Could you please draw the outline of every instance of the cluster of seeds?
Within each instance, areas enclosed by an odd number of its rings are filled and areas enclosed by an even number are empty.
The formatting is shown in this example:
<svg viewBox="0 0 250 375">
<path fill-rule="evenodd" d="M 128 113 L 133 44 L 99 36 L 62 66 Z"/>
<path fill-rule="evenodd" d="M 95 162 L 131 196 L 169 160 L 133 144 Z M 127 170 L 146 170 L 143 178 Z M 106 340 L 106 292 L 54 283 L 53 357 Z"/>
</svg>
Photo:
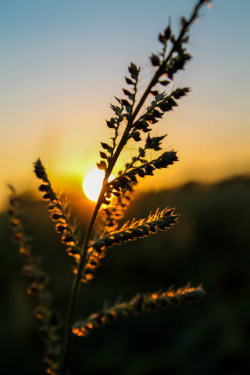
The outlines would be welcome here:
<svg viewBox="0 0 250 375">
<path fill-rule="evenodd" d="M 100 260 L 105 256 L 107 248 L 111 247 L 115 245 L 120 245 L 129 241 L 133 241 L 156 233 L 160 230 L 165 231 L 171 228 L 176 222 L 179 216 L 174 214 L 172 209 L 166 209 L 162 211 L 157 211 L 154 215 L 150 215 L 147 219 L 143 219 L 139 221 L 135 221 L 130 223 L 126 223 L 119 231 L 116 231 L 92 243 L 88 249 L 84 270 L 82 277 L 82 282 L 87 282 L 93 279 L 95 270 L 100 264 Z"/>
<path fill-rule="evenodd" d="M 117 194 L 121 190 L 126 189 L 130 181 L 137 182 L 137 176 L 142 177 L 148 176 L 152 176 L 155 169 L 167 168 L 168 166 L 173 164 L 176 161 L 178 161 L 178 159 L 175 151 L 170 151 L 164 153 L 158 158 L 147 163 L 141 165 L 130 170 L 130 171 L 126 172 L 110 182 L 109 185 L 113 194 Z M 112 191 L 115 190 L 115 192 Z"/>
<path fill-rule="evenodd" d="M 128 139 L 133 138 L 137 142 L 142 140 L 140 131 L 147 133 L 153 129 L 149 126 L 156 124 L 163 117 L 164 113 L 173 110 L 174 107 L 178 106 L 176 100 L 186 95 L 191 90 L 186 87 L 184 88 L 179 88 L 168 94 L 164 92 L 159 94 L 157 90 L 157 92 L 154 99 L 151 103 L 147 108 L 145 113 L 134 123 L 132 128 L 128 136 Z"/>
<path fill-rule="evenodd" d="M 115 230 L 118 226 L 118 222 L 124 215 L 126 209 L 130 203 L 132 198 L 132 193 L 134 192 L 134 188 L 138 182 L 136 178 L 132 178 L 127 180 L 126 182 L 119 191 L 114 189 L 107 189 L 108 195 L 112 197 L 111 205 L 108 205 L 101 211 L 106 213 L 104 229 L 102 234 L 105 234 Z M 126 173 L 132 170 L 138 163 L 142 166 L 150 163 L 146 158 L 146 153 L 148 150 L 161 151 L 161 143 L 165 136 L 150 137 L 152 136 L 148 133 L 144 147 L 138 147 L 138 156 L 133 156 L 131 162 L 126 163 L 123 171 L 120 171 L 117 173 L 119 177 L 125 175 L 126 177 Z M 105 199 L 107 196 L 106 192 Z M 143 170 L 143 166 L 141 169 Z"/>
<path fill-rule="evenodd" d="M 69 215 L 66 211 L 61 202 L 59 198 L 52 188 L 51 184 L 48 178 L 46 171 L 41 162 L 39 158 L 34 164 L 34 171 L 37 177 L 44 182 L 38 188 L 43 194 L 43 199 L 50 201 L 50 202 L 47 208 L 50 211 L 52 220 L 56 222 L 56 230 L 61 236 L 61 240 L 63 244 L 67 246 L 67 251 L 70 256 L 74 257 L 76 261 L 78 261 L 81 253 L 81 249 L 79 245 L 79 237 L 76 233 L 76 229 L 70 225 L 70 220 Z"/>
<path fill-rule="evenodd" d="M 47 275 L 43 270 L 40 264 L 40 257 L 36 256 L 32 254 L 32 248 L 33 240 L 25 234 L 23 226 L 23 218 L 19 208 L 19 203 L 14 189 L 10 186 L 11 193 L 10 196 L 10 207 L 8 211 L 10 227 L 12 229 L 14 241 L 18 244 L 20 257 L 24 260 L 25 264 L 22 269 L 22 274 L 32 280 L 27 289 L 27 293 L 35 297 L 38 303 L 34 311 L 35 316 L 42 321 L 42 325 L 39 328 L 39 335 L 41 340 L 45 342 L 47 349 L 45 354 L 44 361 L 48 364 L 47 373 L 53 375 L 58 374 L 59 362 L 59 358 L 61 350 L 61 338 L 58 336 L 57 331 L 59 327 L 59 320 L 58 315 L 55 310 L 51 308 L 52 301 L 52 297 L 47 287 L 49 279 Z"/>
<path fill-rule="evenodd" d="M 114 113 L 114 116 L 109 119 L 111 120 L 106 120 L 107 127 L 114 131 L 114 135 L 111 139 L 111 144 L 101 142 L 102 149 L 103 149 L 100 153 L 101 161 L 97 165 L 98 168 L 105 171 L 108 169 L 109 163 L 113 156 L 116 148 L 119 135 L 119 131 L 121 124 L 127 124 L 132 114 L 135 103 L 140 69 L 134 64 L 132 62 L 128 69 L 131 77 L 125 77 L 126 83 L 131 87 L 130 91 L 126 89 L 123 89 L 124 94 L 126 95 L 127 99 L 120 99 L 116 97 L 115 98 L 118 103 L 118 105 L 111 104 L 110 106 Z"/>
<path fill-rule="evenodd" d="M 129 316 L 138 314 L 147 311 L 158 309 L 165 309 L 171 305 L 179 305 L 182 303 L 194 302 L 198 301 L 203 297 L 205 293 L 202 287 L 203 286 L 193 287 L 188 286 L 175 290 L 177 291 L 171 289 L 164 292 L 155 292 L 151 294 L 139 294 L 129 301 L 120 303 L 96 313 L 91 314 L 87 319 L 77 322 L 73 327 L 73 334 L 80 336 L 86 336 L 94 329 L 106 326 L 108 324 L 113 323 L 122 318 L 126 318 Z"/>
</svg>

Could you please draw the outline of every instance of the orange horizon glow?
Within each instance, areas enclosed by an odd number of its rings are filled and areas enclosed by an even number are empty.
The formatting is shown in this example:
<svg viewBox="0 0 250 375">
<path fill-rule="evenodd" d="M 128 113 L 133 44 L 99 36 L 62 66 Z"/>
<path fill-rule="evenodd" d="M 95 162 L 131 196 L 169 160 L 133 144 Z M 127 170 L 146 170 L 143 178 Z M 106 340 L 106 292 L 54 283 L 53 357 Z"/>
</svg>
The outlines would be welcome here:
<svg viewBox="0 0 250 375">
<path fill-rule="evenodd" d="M 4 206 L 9 191 L 3 187 L 8 183 L 14 185 L 18 193 L 37 190 L 37 181 L 33 173 L 32 163 L 39 157 L 47 167 L 53 183 L 60 191 L 82 181 L 83 176 L 98 163 L 100 142 L 108 142 L 113 135 L 111 129 L 107 129 L 105 120 L 113 116 L 110 105 L 115 103 L 114 96 L 122 97 L 122 88 L 127 88 L 124 80 L 130 60 L 141 67 L 141 81 L 137 91 L 140 97 L 152 75 L 148 57 L 160 47 L 156 37 L 168 23 L 168 16 L 172 15 L 172 25 L 175 32 L 179 29 L 179 15 L 187 16 L 190 12 L 190 2 L 165 2 L 160 13 L 154 2 L 145 0 L 143 13 L 139 2 L 128 1 L 133 7 L 133 12 L 121 2 L 113 7 L 107 7 L 105 2 L 67 2 L 50 6 L 45 2 L 22 4 L 7 2 L 1 5 L 0 20 L 2 31 L 2 54 L 0 74 L 3 87 L 2 94 L 0 152 L 2 187 L 0 194 L 0 204 Z M 152 136 L 168 135 L 164 140 L 163 151 L 175 149 L 180 160 L 166 170 L 156 171 L 154 176 L 139 180 L 138 189 L 144 191 L 171 188 L 193 180 L 210 183 L 237 175 L 250 174 L 249 79 L 249 20 L 250 2 L 242 2 L 237 11 L 233 2 L 222 0 L 217 4 L 208 2 L 201 15 L 198 25 L 194 25 L 190 32 L 190 43 L 186 46 L 193 58 L 174 81 L 173 88 L 191 86 L 191 93 L 180 101 L 177 108 L 152 127 Z M 114 173 L 123 167 L 137 151 L 139 144 L 131 142 L 120 156 Z M 129 28 L 123 22 L 131 17 L 135 17 Z M 95 15 L 95 26 L 91 21 L 90 15 Z M 44 27 L 44 17 L 46 17 L 46 31 Z M 240 67 L 235 75 L 235 66 Z M 237 28 L 232 28 L 232 24 L 238 24 Z"/>
</svg>

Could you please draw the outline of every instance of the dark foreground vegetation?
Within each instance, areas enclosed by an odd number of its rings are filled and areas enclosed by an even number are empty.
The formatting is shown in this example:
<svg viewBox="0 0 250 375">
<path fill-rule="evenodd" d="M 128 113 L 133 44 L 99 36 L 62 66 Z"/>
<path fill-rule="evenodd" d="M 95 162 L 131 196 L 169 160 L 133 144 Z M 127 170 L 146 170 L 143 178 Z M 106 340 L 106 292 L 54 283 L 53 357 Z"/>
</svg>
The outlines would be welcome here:
<svg viewBox="0 0 250 375">
<path fill-rule="evenodd" d="M 159 290 L 159 285 L 164 289 L 173 284 L 177 287 L 184 286 L 188 279 L 194 286 L 202 282 L 207 295 L 198 304 L 184 305 L 180 308 L 174 306 L 164 311 L 151 312 L 124 320 L 96 331 L 86 338 L 73 338 L 78 341 L 72 360 L 72 374 L 142 375 L 161 374 L 173 375 L 182 374 L 228 374 L 247 374 L 250 368 L 249 351 L 250 323 L 250 278 L 249 274 L 250 242 L 250 177 L 237 177 L 216 184 L 204 186 L 196 183 L 190 183 L 178 189 L 139 195 L 127 212 L 127 217 L 143 218 L 151 209 L 153 213 L 157 207 L 176 207 L 176 212 L 181 214 L 181 218 L 171 231 L 110 249 L 94 279 L 87 287 L 83 287 L 84 302 L 78 309 L 86 315 L 103 308 L 103 295 L 112 306 L 121 295 L 121 300 L 129 300 L 135 293 Z M 23 264 L 12 241 L 7 216 L 3 213 L 0 217 L 1 263 L 0 268 L 1 328 L 1 359 L 0 365 L 2 374 L 39 375 L 44 373 L 44 366 L 40 360 L 43 345 L 37 337 L 37 320 L 32 314 L 35 302 L 26 293 L 28 282 L 20 273 Z M 69 297 L 72 272 L 68 265 L 68 257 L 48 216 L 44 202 L 34 201 L 28 194 L 21 198 L 27 229 L 34 236 L 34 251 L 43 257 L 43 267 L 51 276 L 50 284 L 58 306 L 66 313 L 65 300 Z M 82 194 L 76 193 L 69 197 L 83 230 L 90 216 L 90 203 L 86 202 Z"/>
</svg>

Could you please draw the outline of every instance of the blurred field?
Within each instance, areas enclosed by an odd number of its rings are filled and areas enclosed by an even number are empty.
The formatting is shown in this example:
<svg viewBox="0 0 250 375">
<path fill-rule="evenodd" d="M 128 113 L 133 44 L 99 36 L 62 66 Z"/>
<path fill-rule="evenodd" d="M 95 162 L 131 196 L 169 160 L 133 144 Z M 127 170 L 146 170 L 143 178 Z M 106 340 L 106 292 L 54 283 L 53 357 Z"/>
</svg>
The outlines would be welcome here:
<svg viewBox="0 0 250 375">
<path fill-rule="evenodd" d="M 155 291 L 172 285 L 179 287 L 191 282 L 194 286 L 203 283 L 207 296 L 199 303 L 170 308 L 165 311 L 146 313 L 96 331 L 87 338 L 76 338 L 72 374 L 147 375 L 160 374 L 175 375 L 248 374 L 250 369 L 249 349 L 250 327 L 250 278 L 249 274 L 250 242 L 250 177 L 236 177 L 216 184 L 203 186 L 196 183 L 190 183 L 178 189 L 164 191 L 160 193 L 139 195 L 133 202 L 126 216 L 140 218 L 159 207 L 173 206 L 181 216 L 178 224 L 170 231 L 111 249 L 92 282 L 83 288 L 79 309 L 79 318 L 103 307 L 104 300 L 112 305 L 118 298 L 129 299 L 138 292 Z M 37 319 L 31 314 L 35 302 L 24 292 L 29 282 L 20 273 L 23 262 L 17 255 L 17 248 L 11 241 L 6 214 L 1 214 L 0 219 L 1 257 L 0 273 L 1 323 L 1 353 L 0 366 L 2 374 L 39 375 L 44 373 L 41 361 L 43 345 L 36 336 Z M 55 297 L 55 302 L 65 313 L 68 302 L 72 273 L 69 265 L 71 261 L 60 242 L 46 211 L 44 202 L 33 201 L 27 194 L 22 200 L 28 230 L 35 238 L 35 253 L 42 254 L 44 267 L 51 276 L 51 284 Z M 84 230 L 90 206 L 82 197 L 75 194 L 72 199 L 74 203 L 73 210 L 77 215 Z"/>
</svg>

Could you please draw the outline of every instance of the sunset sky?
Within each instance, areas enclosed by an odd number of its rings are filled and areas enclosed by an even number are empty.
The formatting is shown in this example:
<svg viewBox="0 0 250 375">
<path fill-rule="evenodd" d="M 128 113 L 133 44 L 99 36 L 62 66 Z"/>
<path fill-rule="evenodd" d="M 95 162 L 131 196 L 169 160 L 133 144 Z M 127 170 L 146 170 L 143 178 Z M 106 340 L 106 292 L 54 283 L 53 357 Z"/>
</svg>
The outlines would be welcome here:
<svg viewBox="0 0 250 375">
<path fill-rule="evenodd" d="M 124 79 L 131 61 L 142 67 L 142 80 L 140 85 L 142 92 L 153 73 L 148 57 L 151 53 L 160 49 L 156 36 L 167 26 L 170 16 L 173 29 L 178 30 L 180 16 L 189 16 L 195 1 L 191 0 L 72 0 L 1 0 L 0 5 L 0 33 L 1 127 L 0 148 L 1 180 L 0 201 L 4 201 L 7 194 L 6 183 L 11 183 L 20 191 L 27 189 L 36 189 L 37 183 L 32 171 L 32 164 L 39 155 L 47 166 L 53 181 L 60 190 L 74 181 L 80 181 L 95 165 L 99 158 L 100 141 L 106 142 L 112 133 L 104 124 L 112 114 L 108 104 L 115 102 L 114 96 L 122 97 L 122 87 L 126 87 Z M 206 182 L 215 181 L 232 175 L 250 172 L 250 10 L 250 0 L 214 0 L 212 8 L 204 7 L 199 20 L 192 28 L 189 50 L 193 57 L 183 73 L 177 75 L 173 87 L 188 86 L 193 90 L 188 96 L 179 101 L 179 107 L 155 126 L 153 134 L 168 133 L 163 148 L 177 150 L 180 161 L 167 170 L 162 171 L 148 181 L 144 188 L 158 189 L 173 186 L 194 179 Z M 127 162 L 136 145 L 130 144 L 119 162 Z"/>
</svg>

